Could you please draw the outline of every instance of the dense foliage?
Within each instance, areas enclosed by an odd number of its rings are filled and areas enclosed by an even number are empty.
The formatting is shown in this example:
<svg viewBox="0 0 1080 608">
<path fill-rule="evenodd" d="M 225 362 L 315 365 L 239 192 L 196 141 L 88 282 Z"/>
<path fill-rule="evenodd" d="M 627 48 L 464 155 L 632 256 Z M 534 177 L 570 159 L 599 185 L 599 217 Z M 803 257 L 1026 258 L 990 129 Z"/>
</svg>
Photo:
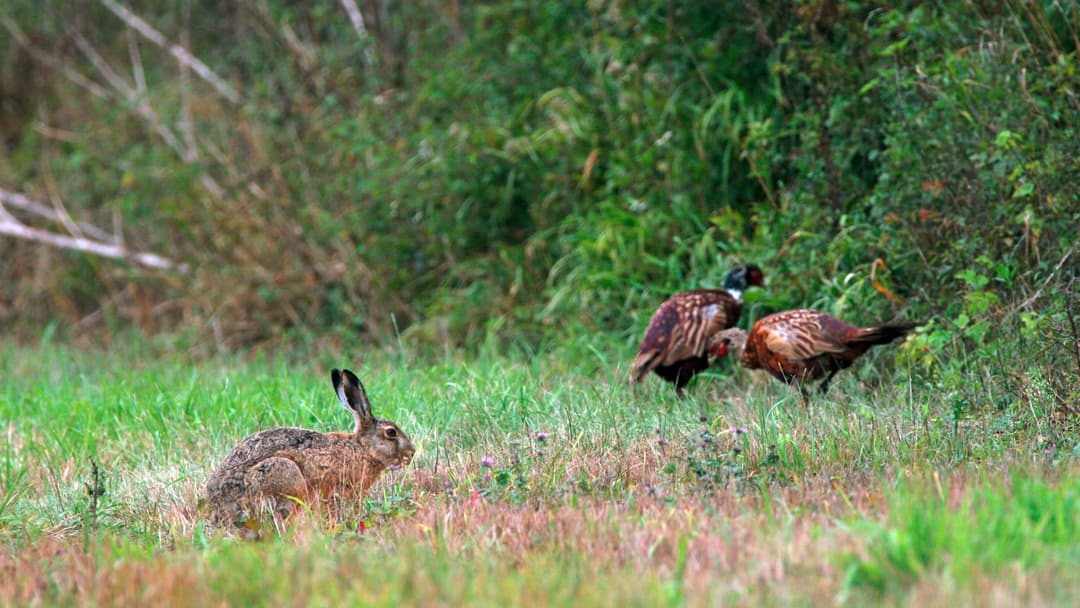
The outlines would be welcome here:
<svg viewBox="0 0 1080 608">
<path fill-rule="evenodd" d="M 1066 336 L 1077 260 L 1080 101 L 1076 96 L 1080 8 L 1061 2 L 870 3 L 829 1 L 599 2 L 361 2 L 366 32 L 359 34 L 340 3 L 246 2 L 131 3 L 129 8 L 172 42 L 184 45 L 237 93 L 236 101 L 127 25 L 109 1 L 98 5 L 15 1 L 2 8 L 0 102 L 5 107 L 0 185 L 67 208 L 73 217 L 120 231 L 126 244 L 190 263 L 191 273 L 152 271 L 4 237 L 0 317 L 28 329 L 56 319 L 82 333 L 133 324 L 152 331 L 188 326 L 226 349 L 295 333 L 338 331 L 386 342 L 402 331 L 415 348 L 562 339 L 583 332 L 615 333 L 630 346 L 658 299 L 676 289 L 715 284 L 735 260 L 755 261 L 767 270 L 769 284 L 751 311 L 810 305 L 865 321 L 900 315 L 935 320 L 924 336 L 928 359 L 945 342 Z"/>
</svg>

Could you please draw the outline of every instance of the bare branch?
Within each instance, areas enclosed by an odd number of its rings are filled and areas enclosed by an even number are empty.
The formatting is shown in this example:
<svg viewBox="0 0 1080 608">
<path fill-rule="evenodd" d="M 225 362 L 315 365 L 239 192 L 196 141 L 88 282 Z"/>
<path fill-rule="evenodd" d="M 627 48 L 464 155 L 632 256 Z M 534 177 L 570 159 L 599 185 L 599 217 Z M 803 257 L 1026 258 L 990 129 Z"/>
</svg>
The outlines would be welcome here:
<svg viewBox="0 0 1080 608">
<path fill-rule="evenodd" d="M 62 196 L 61 196 L 49 163 L 43 155 L 40 164 L 44 184 L 54 211 L 60 222 L 64 226 L 68 233 L 78 238 L 83 238 L 84 235 L 81 229 L 68 212 L 62 201 Z"/>
<path fill-rule="evenodd" d="M 361 41 L 364 45 L 363 53 L 367 64 L 369 65 L 373 64 L 374 60 L 371 48 L 368 44 L 369 36 L 364 19 L 363 15 L 355 1 L 356 0 L 341 0 L 342 5 L 349 17 Z"/>
<path fill-rule="evenodd" d="M 194 163 L 198 161 L 198 149 L 185 147 L 180 140 L 162 121 L 150 103 L 116 73 L 104 58 L 100 56 L 86 38 L 74 30 L 71 35 L 80 49 L 95 67 L 133 108 L 135 112 L 150 124 L 169 147 L 173 150 L 187 163 Z M 199 179 L 204 188 L 216 199 L 220 199 L 225 190 L 210 176 L 202 172 Z"/>
<path fill-rule="evenodd" d="M 76 44 L 86 57 L 97 70 L 114 89 L 121 93 L 123 97 L 130 99 L 136 98 L 137 94 L 133 87 L 126 82 L 108 63 L 96 50 L 82 34 L 76 31 L 72 31 L 71 34 Z"/>
<path fill-rule="evenodd" d="M 137 40 L 130 30 L 127 30 L 128 47 L 132 65 L 132 70 L 137 90 L 141 94 L 145 94 L 147 87 L 145 73 Z"/>
<path fill-rule="evenodd" d="M 174 133 L 161 121 L 153 107 L 140 95 L 138 91 L 124 80 L 93 47 L 87 39 L 78 32 L 72 32 L 72 36 L 76 44 L 98 71 L 134 108 L 137 114 L 143 117 L 158 133 L 168 146 L 174 150 L 185 161 L 191 162 L 190 152 L 182 145 Z"/>
<path fill-rule="evenodd" d="M 1036 292 L 1015 308 L 1022 309 L 1026 308 L 1035 302 L 1040 297 L 1042 292 L 1054 278 L 1057 272 L 1059 272 L 1069 258 L 1077 249 L 1078 244 L 1074 243 L 1070 249 L 1057 264 L 1054 269 L 1047 277 L 1042 284 L 1036 291 Z"/>
<path fill-rule="evenodd" d="M 2 205 L 8 205 L 56 222 L 64 223 L 63 219 L 57 211 L 22 194 L 0 189 L 0 211 L 4 210 Z M 76 225 L 81 232 L 100 241 L 115 242 L 115 238 L 105 231 L 87 223 L 76 222 Z"/>
<path fill-rule="evenodd" d="M 346 11 L 357 33 L 362 40 L 366 40 L 368 36 L 367 30 L 363 16 L 356 3 L 355 0 L 341 0 L 341 4 Z"/>
<path fill-rule="evenodd" d="M 6 15 L 0 13 L 0 21 L 19 45 L 23 48 L 37 61 L 51 68 L 59 70 L 64 76 L 77 85 L 82 87 L 97 97 L 104 99 L 110 99 L 108 91 L 103 87 L 74 70 L 64 62 L 44 51 L 32 45 L 29 40 L 17 25 Z"/>
<path fill-rule="evenodd" d="M 126 82 L 93 47 L 81 33 L 73 31 L 71 35 L 79 48 L 101 74 L 133 108 L 137 114 L 149 123 L 169 147 L 173 150 L 187 163 L 194 163 L 198 161 L 199 156 L 197 147 L 185 147 L 177 136 L 165 125 L 149 102 L 133 87 Z M 219 200 L 225 190 L 210 176 L 202 172 L 200 182 L 209 194 Z"/>
<path fill-rule="evenodd" d="M 179 264 L 156 254 L 144 252 L 133 252 L 120 245 L 100 242 L 82 237 L 67 236 L 26 226 L 20 222 L 5 209 L 0 206 L 0 233 L 15 237 L 39 242 L 56 247 L 81 251 L 104 257 L 128 260 L 147 267 L 161 269 L 171 269 L 175 268 L 181 272 L 187 272 L 189 268 L 187 264 Z M 0 194 L 4 201 L 16 199 L 21 195 L 0 189 Z"/>
<path fill-rule="evenodd" d="M 108 258 L 126 259 L 144 266 L 160 269 L 167 269 L 176 268 L 182 272 L 187 272 L 188 268 L 186 264 L 177 265 L 170 260 L 152 253 L 140 252 L 132 252 L 121 246 L 111 245 L 85 239 L 60 235 L 29 227 L 17 222 L 12 222 L 9 215 L 0 220 L 0 234 L 5 234 L 19 238 L 40 242 L 56 247 L 77 250 Z"/>
<path fill-rule="evenodd" d="M 189 67 L 204 80 L 210 84 L 224 97 L 234 103 L 239 103 L 241 99 L 239 93 L 205 64 L 180 45 L 172 44 L 158 31 L 131 11 L 114 0 L 101 0 L 102 4 L 128 25 L 134 29 L 151 42 L 166 50 L 180 63 Z"/>
<path fill-rule="evenodd" d="M 181 64 L 180 75 L 181 82 L 180 93 L 180 116 L 177 127 L 185 143 L 193 158 L 198 160 L 200 156 L 195 134 L 191 98 L 190 74 L 191 70 L 185 65 Z M 182 27 L 180 35 L 182 45 L 188 46 L 190 42 L 189 38 L 190 16 L 190 1 L 184 1 L 182 9 Z"/>
</svg>

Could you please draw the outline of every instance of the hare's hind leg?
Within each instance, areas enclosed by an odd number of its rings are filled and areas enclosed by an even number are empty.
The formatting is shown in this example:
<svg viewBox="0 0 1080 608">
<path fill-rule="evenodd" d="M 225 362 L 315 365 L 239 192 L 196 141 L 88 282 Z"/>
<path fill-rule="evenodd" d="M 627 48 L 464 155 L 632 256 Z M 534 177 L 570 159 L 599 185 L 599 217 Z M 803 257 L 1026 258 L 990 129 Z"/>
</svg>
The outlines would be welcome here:
<svg viewBox="0 0 1080 608">
<path fill-rule="evenodd" d="M 289 497 L 308 500 L 308 485 L 298 465 L 290 459 L 281 457 L 272 457 L 259 462 L 248 470 L 245 476 L 245 484 L 251 496 L 258 501 L 268 500 L 276 517 L 287 518 L 299 505 Z"/>
</svg>

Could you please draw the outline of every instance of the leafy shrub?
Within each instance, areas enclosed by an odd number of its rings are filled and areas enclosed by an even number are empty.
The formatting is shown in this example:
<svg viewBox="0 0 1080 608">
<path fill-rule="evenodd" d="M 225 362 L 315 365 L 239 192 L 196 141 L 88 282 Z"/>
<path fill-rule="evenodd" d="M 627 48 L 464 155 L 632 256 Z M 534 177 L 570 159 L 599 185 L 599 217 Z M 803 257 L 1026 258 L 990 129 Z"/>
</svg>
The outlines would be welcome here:
<svg viewBox="0 0 1080 608">
<path fill-rule="evenodd" d="M 881 7 L 813 0 L 800 3 L 720 1 L 706 4 L 635 2 L 364 3 L 371 31 L 362 39 L 335 6 L 296 7 L 276 2 L 241 3 L 226 10 L 197 3 L 176 15 L 145 10 L 141 16 L 204 59 L 243 95 L 233 104 L 159 48 L 134 36 L 103 6 L 86 7 L 69 27 L 61 7 L 17 2 L 4 9 L 5 26 L 28 34 L 0 40 L 10 62 L 0 77 L 9 106 L 29 107 L 13 92 L 24 61 L 41 68 L 40 109 L 38 123 L 5 124 L 2 181 L 42 198 L 52 191 L 78 219 L 118 227 L 128 245 L 187 261 L 190 275 L 152 275 L 67 251 L 41 254 L 41 245 L 0 241 L 6 260 L 1 317 L 33 327 L 58 318 L 82 332 L 135 324 L 149 331 L 192 327 L 223 349 L 326 332 L 380 342 L 401 340 L 417 350 L 541 343 L 587 333 L 614 334 L 629 350 L 659 299 L 678 289 L 717 285 L 732 263 L 752 260 L 767 270 L 767 289 L 749 297 L 748 320 L 780 308 L 813 306 L 861 323 L 902 315 L 934 322 L 915 340 L 911 355 L 933 374 L 953 351 L 1024 334 L 1024 348 L 1065 328 L 1064 309 L 1078 257 L 1072 241 L 1080 226 L 1077 171 L 1077 8 L 1059 2 L 932 4 L 912 1 Z M 129 82 L 146 82 L 140 96 L 160 117 L 155 124 L 115 90 L 87 47 Z M 88 95 L 73 72 L 108 89 L 109 96 Z"/>
</svg>

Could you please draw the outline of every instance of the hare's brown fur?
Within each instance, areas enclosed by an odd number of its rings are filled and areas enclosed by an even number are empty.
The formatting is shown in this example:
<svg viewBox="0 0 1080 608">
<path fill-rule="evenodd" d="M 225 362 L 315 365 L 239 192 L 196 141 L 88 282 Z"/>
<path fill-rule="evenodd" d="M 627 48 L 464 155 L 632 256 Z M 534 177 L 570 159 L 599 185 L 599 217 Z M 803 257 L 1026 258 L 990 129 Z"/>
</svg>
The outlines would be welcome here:
<svg viewBox="0 0 1080 608">
<path fill-rule="evenodd" d="M 394 423 L 374 418 L 362 386 L 353 374 L 347 370 L 343 373 L 333 370 L 332 378 L 342 404 L 354 414 L 357 426 L 353 432 L 321 432 L 299 428 L 283 427 L 261 431 L 242 440 L 227 456 L 211 476 L 206 486 L 208 502 L 214 519 L 220 522 L 241 522 L 264 502 L 268 502 L 276 516 L 288 516 L 297 505 L 293 498 L 307 502 L 316 496 L 321 498 L 362 496 L 386 467 L 407 464 L 415 452 L 412 444 Z"/>
</svg>

